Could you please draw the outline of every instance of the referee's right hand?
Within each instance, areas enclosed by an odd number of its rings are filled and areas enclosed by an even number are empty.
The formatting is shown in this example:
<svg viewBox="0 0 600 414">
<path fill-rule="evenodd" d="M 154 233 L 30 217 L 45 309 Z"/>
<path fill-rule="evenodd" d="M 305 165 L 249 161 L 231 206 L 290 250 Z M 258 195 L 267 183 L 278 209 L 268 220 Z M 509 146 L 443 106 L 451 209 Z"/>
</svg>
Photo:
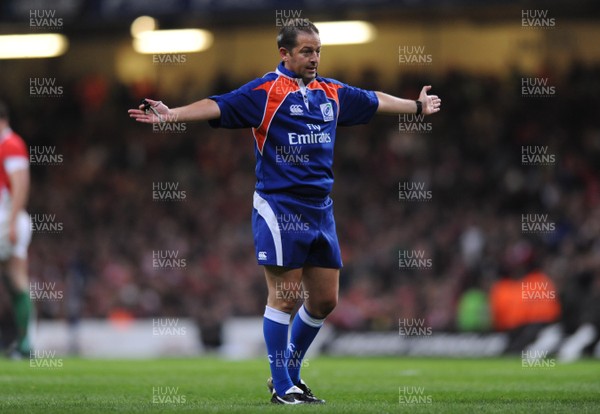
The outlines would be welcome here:
<svg viewBox="0 0 600 414">
<path fill-rule="evenodd" d="M 170 109 L 164 104 L 160 101 L 156 101 L 148 98 L 144 99 L 150 104 L 150 109 L 145 110 L 146 106 L 142 103 L 137 109 L 128 109 L 129 116 L 139 122 L 146 123 L 153 123 L 168 122 L 169 120 Z"/>
</svg>

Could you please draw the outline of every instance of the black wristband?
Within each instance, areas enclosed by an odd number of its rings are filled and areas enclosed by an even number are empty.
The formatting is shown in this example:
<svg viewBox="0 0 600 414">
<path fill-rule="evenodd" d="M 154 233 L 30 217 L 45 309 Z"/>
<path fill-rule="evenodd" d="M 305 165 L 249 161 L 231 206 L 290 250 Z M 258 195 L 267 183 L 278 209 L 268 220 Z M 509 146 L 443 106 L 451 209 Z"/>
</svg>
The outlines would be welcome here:
<svg viewBox="0 0 600 414">
<path fill-rule="evenodd" d="M 422 112 L 422 102 L 418 100 L 415 101 L 417 107 L 416 114 L 416 115 L 420 115 Z"/>
</svg>

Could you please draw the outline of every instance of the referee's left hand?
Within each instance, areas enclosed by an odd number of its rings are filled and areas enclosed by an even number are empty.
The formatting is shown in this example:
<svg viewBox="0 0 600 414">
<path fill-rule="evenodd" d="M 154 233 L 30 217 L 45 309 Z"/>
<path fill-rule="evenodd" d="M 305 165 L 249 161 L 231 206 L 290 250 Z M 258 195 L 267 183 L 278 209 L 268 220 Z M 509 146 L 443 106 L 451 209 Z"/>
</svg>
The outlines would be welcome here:
<svg viewBox="0 0 600 414">
<path fill-rule="evenodd" d="M 440 111 L 441 99 L 436 95 L 428 95 L 427 92 L 432 88 L 431 84 L 423 87 L 419 96 L 419 99 L 422 103 L 422 114 L 429 115 Z"/>
</svg>

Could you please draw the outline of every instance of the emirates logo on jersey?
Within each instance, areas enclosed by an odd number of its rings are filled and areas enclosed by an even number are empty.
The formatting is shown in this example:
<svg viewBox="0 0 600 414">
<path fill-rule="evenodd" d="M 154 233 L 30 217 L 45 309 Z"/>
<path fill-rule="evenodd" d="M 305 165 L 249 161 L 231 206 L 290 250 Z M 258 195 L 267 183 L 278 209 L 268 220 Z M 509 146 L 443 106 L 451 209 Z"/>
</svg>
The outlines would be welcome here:
<svg viewBox="0 0 600 414">
<path fill-rule="evenodd" d="M 298 116 L 303 115 L 303 111 L 302 106 L 297 104 L 294 104 L 289 107 L 291 117 L 292 116 Z"/>
</svg>

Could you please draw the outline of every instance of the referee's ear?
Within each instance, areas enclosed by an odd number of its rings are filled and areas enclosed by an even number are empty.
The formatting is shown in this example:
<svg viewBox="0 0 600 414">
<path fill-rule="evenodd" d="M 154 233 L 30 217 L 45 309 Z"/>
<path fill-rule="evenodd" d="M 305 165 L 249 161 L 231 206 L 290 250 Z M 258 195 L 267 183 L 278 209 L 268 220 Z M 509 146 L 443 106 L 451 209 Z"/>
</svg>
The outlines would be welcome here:
<svg viewBox="0 0 600 414">
<path fill-rule="evenodd" d="M 279 50 L 280 56 L 282 61 L 284 61 L 284 62 L 288 60 L 291 52 L 284 47 L 280 47 Z"/>
</svg>

